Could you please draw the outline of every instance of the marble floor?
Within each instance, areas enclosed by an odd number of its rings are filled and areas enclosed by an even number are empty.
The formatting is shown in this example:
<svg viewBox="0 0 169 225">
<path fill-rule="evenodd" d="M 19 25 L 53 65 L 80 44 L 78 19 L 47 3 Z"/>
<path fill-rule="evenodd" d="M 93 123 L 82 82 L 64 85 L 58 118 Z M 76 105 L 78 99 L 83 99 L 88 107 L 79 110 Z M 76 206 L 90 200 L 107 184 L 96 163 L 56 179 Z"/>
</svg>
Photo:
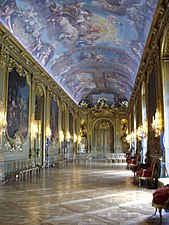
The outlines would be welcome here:
<svg viewBox="0 0 169 225">
<path fill-rule="evenodd" d="M 154 216 L 154 209 L 151 205 L 153 189 L 147 189 L 143 186 L 139 187 L 135 184 L 133 184 L 133 173 L 129 170 L 127 170 L 125 164 L 113 164 L 102 162 L 94 161 L 91 163 L 67 163 L 64 167 L 60 168 L 55 167 L 43 170 L 40 175 L 27 180 L 23 180 L 11 181 L 5 184 L 0 185 L 0 225 L 17 225 L 21 224 L 26 225 L 97 225 L 106 225 L 110 224 L 115 225 L 154 225 L 159 224 L 159 214 Z M 161 224 L 164 225 L 169 224 L 169 212 L 167 213 L 163 210 L 163 219 Z"/>
</svg>

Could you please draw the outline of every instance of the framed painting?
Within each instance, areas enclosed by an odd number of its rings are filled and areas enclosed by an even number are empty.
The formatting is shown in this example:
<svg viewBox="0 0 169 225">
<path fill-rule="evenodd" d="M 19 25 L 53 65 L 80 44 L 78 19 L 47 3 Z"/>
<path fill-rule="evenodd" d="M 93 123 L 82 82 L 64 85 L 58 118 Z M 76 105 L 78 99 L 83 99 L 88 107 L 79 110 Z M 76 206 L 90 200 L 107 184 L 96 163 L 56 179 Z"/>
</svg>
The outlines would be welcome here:
<svg viewBox="0 0 169 225">
<path fill-rule="evenodd" d="M 51 139 L 54 140 L 58 139 L 58 106 L 57 102 L 52 99 L 50 105 L 50 122 L 51 134 L 52 132 L 51 136 Z"/>
<path fill-rule="evenodd" d="M 14 69 L 10 72 L 9 71 L 8 86 L 8 90 L 7 111 L 7 133 L 10 138 L 13 138 L 16 132 L 19 132 L 21 136 L 25 139 L 28 133 L 29 113 L 29 85 L 26 77 L 21 77 L 14 67 Z"/>
<path fill-rule="evenodd" d="M 69 131 L 71 135 L 72 137 L 73 135 L 73 116 L 71 112 L 69 112 Z"/>
</svg>

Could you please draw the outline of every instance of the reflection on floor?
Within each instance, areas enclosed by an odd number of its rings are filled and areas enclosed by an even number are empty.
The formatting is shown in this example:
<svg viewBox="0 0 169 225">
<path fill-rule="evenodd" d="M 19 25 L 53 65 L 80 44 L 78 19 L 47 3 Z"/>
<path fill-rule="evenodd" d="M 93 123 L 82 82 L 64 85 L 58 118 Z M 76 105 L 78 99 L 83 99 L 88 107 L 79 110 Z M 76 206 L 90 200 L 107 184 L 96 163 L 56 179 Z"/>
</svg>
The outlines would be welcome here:
<svg viewBox="0 0 169 225">
<path fill-rule="evenodd" d="M 118 164 L 113 164 L 98 162 L 92 162 L 91 164 L 71 163 L 60 169 L 56 167 L 43 171 L 39 177 L 34 177 L 30 180 L 26 180 L 8 183 L 0 186 L 0 225 L 17 225 L 21 224 L 26 225 L 61 225 L 65 224 L 70 225 L 105 225 L 109 224 L 116 225 L 154 225 L 159 224 L 159 214 L 154 216 L 154 209 L 151 205 L 153 190 L 147 189 L 143 186 L 139 187 L 133 183 L 133 176 L 132 172 L 126 169 L 126 165 Z M 163 218 L 162 225 L 169 224 L 169 213 L 163 212 Z"/>
</svg>

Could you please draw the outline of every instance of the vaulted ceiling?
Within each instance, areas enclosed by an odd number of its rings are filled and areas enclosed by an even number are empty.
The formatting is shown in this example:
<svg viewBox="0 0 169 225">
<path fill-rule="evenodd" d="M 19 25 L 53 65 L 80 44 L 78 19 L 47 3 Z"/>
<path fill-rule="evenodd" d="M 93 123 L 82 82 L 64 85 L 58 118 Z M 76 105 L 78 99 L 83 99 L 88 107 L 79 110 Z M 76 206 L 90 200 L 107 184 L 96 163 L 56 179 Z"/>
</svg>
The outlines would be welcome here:
<svg viewBox="0 0 169 225">
<path fill-rule="evenodd" d="M 108 104 L 118 106 L 120 102 L 129 100 L 140 63 L 142 55 L 158 0 L 88 0 L 84 1 L 66 0 L 2 0 L 0 4 L 0 20 L 28 51 L 41 65 L 49 74 L 69 95 L 78 105 L 83 100 L 88 102 L 91 106 L 95 105 L 99 98 L 105 98 Z"/>
</svg>

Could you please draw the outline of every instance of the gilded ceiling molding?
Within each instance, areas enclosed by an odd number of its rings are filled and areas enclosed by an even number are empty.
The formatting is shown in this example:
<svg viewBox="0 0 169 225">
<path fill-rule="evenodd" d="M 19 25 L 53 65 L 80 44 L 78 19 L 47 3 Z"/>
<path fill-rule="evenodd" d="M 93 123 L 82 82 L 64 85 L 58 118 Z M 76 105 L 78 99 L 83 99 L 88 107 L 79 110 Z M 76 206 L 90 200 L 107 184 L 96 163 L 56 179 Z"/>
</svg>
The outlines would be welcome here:
<svg viewBox="0 0 169 225">
<path fill-rule="evenodd" d="M 147 83 L 149 83 L 149 79 L 151 75 L 153 70 L 155 67 L 154 59 L 153 59 L 149 62 L 149 66 L 147 68 L 147 74 L 146 72 L 147 76 Z"/>
<path fill-rule="evenodd" d="M 62 111 L 66 111 L 66 110 L 67 107 L 65 103 L 61 101 L 61 107 Z"/>
<path fill-rule="evenodd" d="M 32 89 L 35 94 L 36 95 L 40 97 L 44 97 L 46 92 L 45 91 L 45 87 L 43 85 L 37 78 L 33 77 L 32 82 Z"/>
<path fill-rule="evenodd" d="M 165 29 L 162 41 L 162 49 L 161 53 L 162 57 L 163 58 L 167 57 L 168 59 L 169 55 L 169 24 L 168 24 Z"/>
<path fill-rule="evenodd" d="M 1 68 L 5 69 L 3 68 L 7 67 L 9 59 L 10 53 L 9 55 L 9 51 L 6 50 L 8 49 L 4 46 L 1 46 L 0 53 L 0 64 Z"/>
<path fill-rule="evenodd" d="M 16 69 L 16 70 L 21 77 L 26 77 L 28 84 L 31 85 L 31 74 L 20 64 L 13 58 L 9 55 L 8 54 L 8 50 L 7 53 L 4 55 L 8 55 L 8 60 L 6 61 L 6 65 L 9 72 L 11 72 L 15 67 Z"/>
<path fill-rule="evenodd" d="M 125 114 L 124 115 L 128 114 L 129 109 L 128 102 L 129 101 L 123 101 L 118 104 L 121 106 L 117 107 L 113 104 L 111 105 L 107 104 L 107 100 L 105 98 L 101 98 L 97 100 L 97 104 L 92 107 L 89 107 L 89 104 L 87 102 L 83 101 L 81 102 L 79 106 L 82 110 L 84 115 L 92 115 L 92 117 L 104 117 L 109 118 L 113 117 L 118 114 L 118 115 L 123 114 L 121 115 Z"/>
<path fill-rule="evenodd" d="M 73 109 L 70 108 L 69 111 L 73 116 L 74 114 L 74 113 Z"/>
<path fill-rule="evenodd" d="M 60 88 L 57 86 L 52 82 L 50 82 L 49 85 L 49 91 L 50 91 L 54 94 L 49 96 L 53 96 L 54 98 L 58 98 L 60 102 L 61 99 L 63 103 L 64 102 L 69 108 L 73 108 L 74 110 L 78 111 L 78 107 L 76 103 Z"/>
<path fill-rule="evenodd" d="M 74 119 L 78 119 L 79 117 L 78 112 L 75 112 L 74 110 L 73 115 Z"/>
<path fill-rule="evenodd" d="M 57 102 L 58 107 L 60 103 L 60 101 L 58 97 L 52 90 L 48 90 L 49 98 L 55 100 L 53 101 Z"/>
<path fill-rule="evenodd" d="M 39 83 L 35 88 L 35 94 L 38 96 L 43 97 L 44 96 L 44 92 L 42 87 Z"/>
</svg>

